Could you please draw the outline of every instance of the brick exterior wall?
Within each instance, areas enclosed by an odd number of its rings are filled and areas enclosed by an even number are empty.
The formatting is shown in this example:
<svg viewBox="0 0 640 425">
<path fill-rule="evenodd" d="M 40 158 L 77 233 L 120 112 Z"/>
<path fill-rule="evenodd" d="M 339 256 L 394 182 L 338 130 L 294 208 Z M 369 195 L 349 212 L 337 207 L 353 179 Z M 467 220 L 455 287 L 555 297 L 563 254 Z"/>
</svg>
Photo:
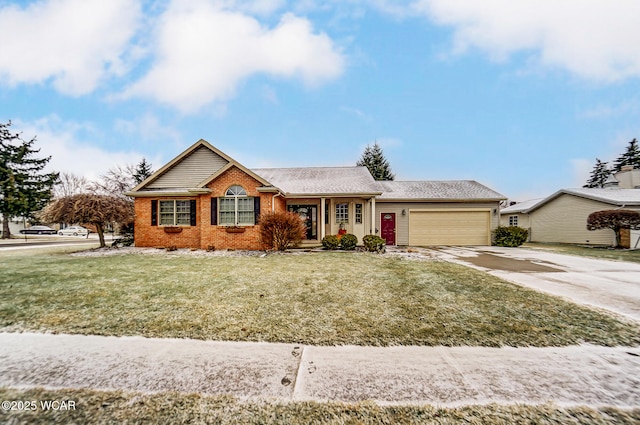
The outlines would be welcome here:
<svg viewBox="0 0 640 425">
<path fill-rule="evenodd" d="M 228 233 L 226 226 L 211 225 L 211 198 L 216 198 L 224 196 L 228 188 L 234 185 L 240 185 L 246 190 L 249 197 L 260 197 L 260 209 L 261 213 L 272 211 L 272 200 L 276 211 L 282 211 L 286 210 L 284 198 L 278 196 L 274 198 L 272 193 L 259 193 L 257 190 L 262 184 L 236 167 L 232 167 L 206 186 L 213 193 L 185 198 L 172 197 L 162 198 L 135 198 L 135 245 L 139 247 L 162 247 L 175 246 L 179 248 L 195 248 L 206 249 L 210 247 L 217 249 L 261 250 L 266 248 L 259 242 L 259 225 L 243 226 L 244 232 L 240 233 Z M 171 199 L 189 200 L 196 199 L 196 226 L 178 226 L 183 230 L 179 233 L 166 233 L 164 225 L 151 226 L 151 203 L 154 199 L 158 200 Z"/>
<path fill-rule="evenodd" d="M 178 226 L 183 230 L 179 233 L 165 233 L 165 226 L 151 226 L 151 203 L 152 199 L 163 200 L 189 200 L 196 199 L 196 205 L 197 211 L 200 204 L 197 197 L 169 197 L 165 198 L 135 198 L 134 210 L 135 212 L 135 222 L 134 231 L 135 245 L 139 247 L 164 247 L 175 246 L 179 248 L 196 248 L 200 246 L 200 230 L 199 226 Z M 158 213 L 158 224 L 159 222 L 159 211 Z M 195 218 L 199 219 L 198 214 Z"/>
</svg>

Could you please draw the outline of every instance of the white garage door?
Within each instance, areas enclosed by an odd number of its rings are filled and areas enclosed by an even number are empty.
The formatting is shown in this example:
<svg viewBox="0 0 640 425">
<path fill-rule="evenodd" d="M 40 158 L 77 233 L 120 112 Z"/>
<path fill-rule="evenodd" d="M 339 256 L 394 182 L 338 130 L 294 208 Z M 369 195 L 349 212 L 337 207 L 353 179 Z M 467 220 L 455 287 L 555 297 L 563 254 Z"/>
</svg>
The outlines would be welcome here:
<svg viewBox="0 0 640 425">
<path fill-rule="evenodd" d="M 459 210 L 410 211 L 409 220 L 409 244 L 413 246 L 458 245 L 464 246 L 477 245 L 490 245 L 490 210 Z"/>
</svg>

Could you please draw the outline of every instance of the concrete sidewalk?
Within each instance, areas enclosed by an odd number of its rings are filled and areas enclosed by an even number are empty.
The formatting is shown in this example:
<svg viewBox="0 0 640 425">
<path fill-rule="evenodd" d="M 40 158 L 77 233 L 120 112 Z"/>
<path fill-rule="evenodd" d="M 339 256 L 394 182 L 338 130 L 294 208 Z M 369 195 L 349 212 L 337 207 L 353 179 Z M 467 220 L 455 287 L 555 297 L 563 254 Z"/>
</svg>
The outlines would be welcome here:
<svg viewBox="0 0 640 425">
<path fill-rule="evenodd" d="M 21 333 L 0 333 L 0 386 L 22 387 L 117 389 L 148 392 L 165 391 L 194 392 L 208 394 L 231 394 L 242 399 L 301 400 L 332 400 L 350 402 L 373 400 L 383 404 L 432 404 L 444 406 L 496 403 L 536 403 L 554 402 L 561 405 L 615 406 L 625 408 L 640 407 L 640 348 L 581 346 L 557 348 L 397 347 L 321 347 L 284 344 L 209 341 Z"/>
</svg>

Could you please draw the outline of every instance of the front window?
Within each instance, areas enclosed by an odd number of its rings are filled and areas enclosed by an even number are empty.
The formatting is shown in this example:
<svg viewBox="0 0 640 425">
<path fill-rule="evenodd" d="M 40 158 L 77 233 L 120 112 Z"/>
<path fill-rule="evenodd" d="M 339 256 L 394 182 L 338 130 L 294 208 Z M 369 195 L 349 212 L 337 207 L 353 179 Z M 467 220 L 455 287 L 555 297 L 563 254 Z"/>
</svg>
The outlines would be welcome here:
<svg viewBox="0 0 640 425">
<path fill-rule="evenodd" d="M 360 224 L 363 222 L 362 219 L 362 204 L 356 204 L 355 207 L 355 223 Z"/>
<path fill-rule="evenodd" d="M 160 225 L 190 225 L 190 200 L 160 200 Z"/>
<path fill-rule="evenodd" d="M 228 226 L 241 225 L 255 225 L 254 201 L 254 197 L 248 197 L 245 189 L 238 185 L 234 185 L 227 190 L 224 197 L 219 199 L 219 224 Z"/>
<path fill-rule="evenodd" d="M 339 203 L 337 204 L 336 205 L 336 224 L 349 223 L 348 203 Z"/>
<path fill-rule="evenodd" d="M 509 216 L 509 226 L 518 226 L 518 216 L 514 215 L 515 216 Z"/>
</svg>

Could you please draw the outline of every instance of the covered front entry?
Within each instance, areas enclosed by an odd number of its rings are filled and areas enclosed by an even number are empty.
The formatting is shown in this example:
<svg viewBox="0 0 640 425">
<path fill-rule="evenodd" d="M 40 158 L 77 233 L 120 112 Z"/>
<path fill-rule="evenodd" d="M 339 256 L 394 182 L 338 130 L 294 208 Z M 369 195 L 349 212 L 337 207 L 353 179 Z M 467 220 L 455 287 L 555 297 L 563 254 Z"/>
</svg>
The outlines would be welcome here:
<svg viewBox="0 0 640 425">
<path fill-rule="evenodd" d="M 310 240 L 318 240 L 318 209 L 317 205 L 288 205 L 288 210 L 295 213 L 299 215 L 305 224 L 307 229 L 305 239 Z"/>
<path fill-rule="evenodd" d="M 413 246 L 455 245 L 467 246 L 491 244 L 490 231 L 490 209 L 450 209 L 445 210 L 411 210 L 409 214 L 409 244 Z"/>
<path fill-rule="evenodd" d="M 386 240 L 386 245 L 396 245 L 396 217 L 395 213 L 381 213 L 381 237 Z"/>
</svg>

